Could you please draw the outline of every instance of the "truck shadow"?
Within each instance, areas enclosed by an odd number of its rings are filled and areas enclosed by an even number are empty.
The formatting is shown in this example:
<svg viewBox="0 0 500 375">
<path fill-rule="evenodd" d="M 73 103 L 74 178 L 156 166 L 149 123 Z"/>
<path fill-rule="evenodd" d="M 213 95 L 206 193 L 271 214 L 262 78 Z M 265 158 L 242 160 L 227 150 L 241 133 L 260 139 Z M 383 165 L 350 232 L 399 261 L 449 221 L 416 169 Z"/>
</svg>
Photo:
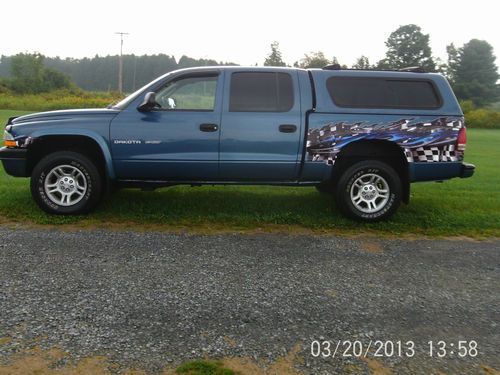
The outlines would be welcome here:
<svg viewBox="0 0 500 375">
<path fill-rule="evenodd" d="M 321 194 L 313 188 L 261 187 L 222 186 L 218 187 L 188 187 L 180 186 L 157 190 L 153 192 L 142 192 L 137 190 L 127 189 L 119 191 L 106 200 L 98 211 L 99 215 L 110 216 L 118 216 L 123 219 L 155 221 L 159 220 L 163 223 L 177 224 L 190 224 L 200 222 L 215 222 L 246 226 L 257 222 L 279 224 L 306 224 L 307 226 L 324 225 L 331 223 L 333 214 L 338 220 L 345 220 L 335 211 L 333 197 L 327 194 Z"/>
</svg>

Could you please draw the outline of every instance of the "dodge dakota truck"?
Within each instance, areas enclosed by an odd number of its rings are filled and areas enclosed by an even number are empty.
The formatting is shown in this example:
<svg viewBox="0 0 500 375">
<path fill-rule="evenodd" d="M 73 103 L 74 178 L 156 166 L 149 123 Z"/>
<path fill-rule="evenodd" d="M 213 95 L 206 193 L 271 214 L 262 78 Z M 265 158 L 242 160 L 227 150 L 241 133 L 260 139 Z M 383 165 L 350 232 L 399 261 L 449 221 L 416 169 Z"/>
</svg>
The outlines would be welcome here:
<svg viewBox="0 0 500 375">
<path fill-rule="evenodd" d="M 306 70 L 296 68 L 219 66 L 178 70 L 164 75 L 114 105 L 104 109 L 66 110 L 37 113 L 9 119 L 4 132 L 4 146 L 0 151 L 0 158 L 7 173 L 14 176 L 31 178 L 31 193 L 40 208 L 51 214 L 80 214 L 92 210 L 104 194 L 116 187 L 133 187 L 147 189 L 183 184 L 265 184 L 295 186 L 316 186 L 319 191 L 333 193 L 339 211 L 353 219 L 370 222 L 389 218 L 402 202 L 409 203 L 410 183 L 421 181 L 441 181 L 457 177 L 471 177 L 475 166 L 462 162 L 467 139 L 463 113 L 447 81 L 443 76 L 410 69 L 403 71 L 370 71 L 341 69 L 337 66 Z"/>
</svg>

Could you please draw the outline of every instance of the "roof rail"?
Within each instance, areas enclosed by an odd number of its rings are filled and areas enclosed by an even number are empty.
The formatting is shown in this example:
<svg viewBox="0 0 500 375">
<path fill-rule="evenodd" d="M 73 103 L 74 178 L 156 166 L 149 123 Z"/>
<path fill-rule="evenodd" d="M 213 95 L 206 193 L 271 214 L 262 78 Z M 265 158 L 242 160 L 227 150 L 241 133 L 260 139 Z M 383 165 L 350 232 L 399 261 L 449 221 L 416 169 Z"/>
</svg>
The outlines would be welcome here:
<svg viewBox="0 0 500 375">
<path fill-rule="evenodd" d="M 327 65 L 322 68 L 324 70 L 341 70 L 342 68 L 340 64 L 336 63 L 336 64 Z"/>
<path fill-rule="evenodd" d="M 373 71 L 388 71 L 405 72 L 422 73 L 426 73 L 425 69 L 421 67 L 416 66 L 414 67 L 407 67 L 399 69 L 386 69 L 368 68 L 362 69 L 348 68 L 344 68 L 339 64 L 330 64 L 332 65 L 327 65 L 322 68 L 324 70 L 352 70 Z"/>
<path fill-rule="evenodd" d="M 413 67 L 407 67 L 399 69 L 399 71 L 404 72 L 424 73 L 426 73 L 425 69 L 421 67 L 415 66 Z"/>
</svg>

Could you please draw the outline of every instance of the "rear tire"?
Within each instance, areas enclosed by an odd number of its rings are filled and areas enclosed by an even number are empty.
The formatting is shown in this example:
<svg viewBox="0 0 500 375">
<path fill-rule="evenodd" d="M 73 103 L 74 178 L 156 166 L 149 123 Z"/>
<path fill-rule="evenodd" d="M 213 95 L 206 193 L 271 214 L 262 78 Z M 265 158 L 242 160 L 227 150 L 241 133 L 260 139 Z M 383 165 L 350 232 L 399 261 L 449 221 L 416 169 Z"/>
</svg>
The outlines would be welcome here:
<svg viewBox="0 0 500 375">
<path fill-rule="evenodd" d="M 373 222 L 385 220 L 391 217 L 400 205 L 402 197 L 402 186 L 401 179 L 393 168 L 388 164 L 375 160 L 365 160 L 354 164 L 347 168 L 342 174 L 338 182 L 335 193 L 335 200 L 338 208 L 347 217 L 360 221 L 369 222 Z"/>
<path fill-rule="evenodd" d="M 41 209 L 50 214 L 70 215 L 83 214 L 89 212 L 99 201 L 102 191 L 102 178 L 95 164 L 87 157 L 79 153 L 67 151 L 60 151 L 48 155 L 41 159 L 33 170 L 31 177 L 31 192 L 34 199 Z"/>
</svg>

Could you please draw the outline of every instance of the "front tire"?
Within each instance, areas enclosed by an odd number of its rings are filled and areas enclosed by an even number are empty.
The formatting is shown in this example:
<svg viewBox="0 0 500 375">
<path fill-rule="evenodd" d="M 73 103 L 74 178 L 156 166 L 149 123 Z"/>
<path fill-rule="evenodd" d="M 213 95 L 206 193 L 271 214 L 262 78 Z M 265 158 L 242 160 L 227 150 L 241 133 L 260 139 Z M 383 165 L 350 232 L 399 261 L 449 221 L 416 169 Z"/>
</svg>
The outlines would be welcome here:
<svg viewBox="0 0 500 375">
<path fill-rule="evenodd" d="M 337 186 L 335 194 L 335 198 L 337 206 L 344 215 L 353 219 L 366 222 L 374 222 L 388 219 L 393 215 L 401 203 L 402 195 L 402 188 L 401 179 L 393 168 L 388 164 L 375 160 L 369 160 L 356 163 L 349 167 L 342 173 Z"/>
<path fill-rule="evenodd" d="M 41 159 L 33 170 L 31 177 L 31 192 L 34 199 L 41 209 L 50 214 L 71 215 L 86 213 L 93 209 L 100 199 L 102 190 L 102 178 L 95 164 L 87 157 L 79 153 L 67 151 L 60 151 L 48 155 Z"/>
</svg>

